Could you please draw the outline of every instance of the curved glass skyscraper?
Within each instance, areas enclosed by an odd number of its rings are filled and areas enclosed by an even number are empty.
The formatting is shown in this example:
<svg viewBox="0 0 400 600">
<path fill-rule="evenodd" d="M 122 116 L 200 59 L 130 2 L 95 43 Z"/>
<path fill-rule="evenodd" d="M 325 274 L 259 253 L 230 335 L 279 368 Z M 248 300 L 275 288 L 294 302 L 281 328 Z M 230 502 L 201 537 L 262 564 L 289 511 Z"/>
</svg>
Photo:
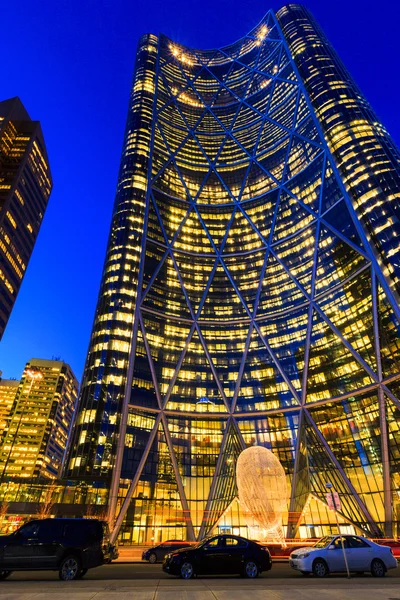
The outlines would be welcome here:
<svg viewBox="0 0 400 600">
<path fill-rule="evenodd" d="M 235 464 L 241 450 L 252 444 L 265 445 L 279 458 L 286 472 L 290 492 L 284 521 L 288 536 L 323 533 L 333 520 L 326 508 L 326 482 L 330 482 L 341 495 L 343 521 L 372 535 L 390 534 L 398 510 L 400 373 L 399 303 L 400 177 L 399 151 L 308 12 L 298 5 L 289 5 L 275 14 L 271 10 L 256 28 L 236 43 L 218 50 L 200 51 L 178 45 L 164 36 L 147 35 L 140 39 L 108 248 L 66 475 L 82 504 L 106 504 L 124 540 L 137 542 L 203 536 L 215 528 L 247 533 L 236 497 Z"/>
</svg>

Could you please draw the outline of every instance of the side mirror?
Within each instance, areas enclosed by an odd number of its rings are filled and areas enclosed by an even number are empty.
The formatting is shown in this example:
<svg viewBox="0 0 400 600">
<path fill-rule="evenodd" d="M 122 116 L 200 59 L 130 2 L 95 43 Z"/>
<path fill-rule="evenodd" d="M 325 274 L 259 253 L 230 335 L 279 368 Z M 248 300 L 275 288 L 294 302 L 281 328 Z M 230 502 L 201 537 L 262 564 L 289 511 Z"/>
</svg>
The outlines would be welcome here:
<svg viewBox="0 0 400 600">
<path fill-rule="evenodd" d="M 336 549 L 334 545 L 330 545 L 328 548 L 328 550 L 335 550 Z"/>
</svg>

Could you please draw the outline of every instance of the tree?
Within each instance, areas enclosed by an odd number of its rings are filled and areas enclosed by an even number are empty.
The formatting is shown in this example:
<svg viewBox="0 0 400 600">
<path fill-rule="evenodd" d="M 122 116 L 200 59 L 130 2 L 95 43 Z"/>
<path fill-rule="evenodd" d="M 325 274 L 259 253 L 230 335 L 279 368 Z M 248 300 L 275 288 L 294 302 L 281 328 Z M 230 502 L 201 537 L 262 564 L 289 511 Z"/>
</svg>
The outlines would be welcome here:
<svg viewBox="0 0 400 600">
<path fill-rule="evenodd" d="M 55 503 L 53 499 L 53 495 L 56 487 L 56 483 L 53 483 L 47 487 L 44 498 L 43 502 L 39 502 L 38 511 L 36 517 L 39 519 L 43 519 L 48 518 L 51 514 Z"/>
</svg>

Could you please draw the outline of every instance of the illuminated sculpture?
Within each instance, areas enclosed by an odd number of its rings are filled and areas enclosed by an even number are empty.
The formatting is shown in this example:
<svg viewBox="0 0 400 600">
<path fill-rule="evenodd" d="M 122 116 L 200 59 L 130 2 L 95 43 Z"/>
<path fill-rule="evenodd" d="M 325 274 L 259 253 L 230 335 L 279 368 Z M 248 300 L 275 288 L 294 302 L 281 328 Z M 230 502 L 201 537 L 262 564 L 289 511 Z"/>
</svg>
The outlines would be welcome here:
<svg viewBox="0 0 400 600">
<path fill-rule="evenodd" d="M 285 472 L 280 462 L 272 452 L 264 447 L 258 446 L 253 446 L 242 451 L 237 461 L 236 472 L 239 499 L 245 520 L 252 533 L 260 539 L 272 538 L 284 544 L 284 537 L 282 527 L 282 513 L 287 510 L 287 485 Z"/>
</svg>

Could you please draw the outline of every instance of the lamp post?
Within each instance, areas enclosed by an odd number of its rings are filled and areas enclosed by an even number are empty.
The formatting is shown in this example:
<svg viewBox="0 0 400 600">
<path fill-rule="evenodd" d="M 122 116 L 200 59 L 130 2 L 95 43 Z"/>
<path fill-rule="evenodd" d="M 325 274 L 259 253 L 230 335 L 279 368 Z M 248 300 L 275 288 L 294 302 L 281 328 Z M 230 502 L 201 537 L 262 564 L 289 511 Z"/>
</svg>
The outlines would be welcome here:
<svg viewBox="0 0 400 600">
<path fill-rule="evenodd" d="M 27 394 L 27 399 L 30 396 L 34 383 L 43 379 L 43 373 L 38 369 L 33 367 L 29 367 L 25 372 L 26 380 L 30 379 L 30 385 Z M 11 455 L 15 441 L 17 438 L 20 426 L 22 421 L 23 412 L 23 408 L 21 405 L 21 412 L 16 430 L 4 465 L 0 481 L 2 481 L 6 471 Z M 23 390 L 21 390 L 21 395 L 22 397 Z"/>
<path fill-rule="evenodd" d="M 333 489 L 333 485 L 330 483 L 326 483 L 326 487 L 329 491 L 328 490 L 328 495 L 330 494 L 331 499 L 334 510 L 336 521 L 338 532 L 340 537 L 343 554 L 347 573 L 347 577 L 350 578 L 350 574 L 348 564 L 347 558 L 346 554 L 342 535 L 340 533 L 338 518 L 337 513 L 337 509 L 336 498 Z"/>
</svg>

